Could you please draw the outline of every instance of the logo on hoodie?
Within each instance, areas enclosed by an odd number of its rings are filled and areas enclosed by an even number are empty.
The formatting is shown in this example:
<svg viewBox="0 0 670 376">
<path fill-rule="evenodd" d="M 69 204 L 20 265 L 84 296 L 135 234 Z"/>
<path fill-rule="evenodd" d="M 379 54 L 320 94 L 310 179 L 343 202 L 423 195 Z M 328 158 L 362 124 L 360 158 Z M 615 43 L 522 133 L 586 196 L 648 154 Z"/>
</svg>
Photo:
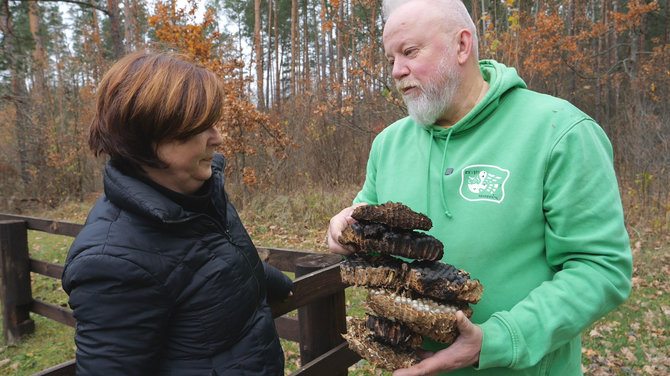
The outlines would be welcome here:
<svg viewBox="0 0 670 376">
<path fill-rule="evenodd" d="M 510 174 L 509 170 L 503 169 L 499 167 L 490 165 L 472 165 L 465 167 L 462 171 L 462 179 L 460 189 L 460 195 L 465 199 L 469 201 L 488 201 L 498 203 L 502 202 L 505 196 L 504 185 Z"/>
</svg>

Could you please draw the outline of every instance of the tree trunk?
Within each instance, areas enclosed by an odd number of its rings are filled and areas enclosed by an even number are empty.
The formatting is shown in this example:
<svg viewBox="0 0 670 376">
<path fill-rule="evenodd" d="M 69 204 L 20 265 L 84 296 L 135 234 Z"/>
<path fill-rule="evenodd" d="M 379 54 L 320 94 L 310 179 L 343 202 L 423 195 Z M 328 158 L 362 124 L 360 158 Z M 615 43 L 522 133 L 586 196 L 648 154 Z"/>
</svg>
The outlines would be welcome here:
<svg viewBox="0 0 670 376">
<path fill-rule="evenodd" d="M 479 31 L 480 19 L 481 17 L 478 5 L 478 1 L 477 0 L 473 0 L 472 3 L 472 18 L 475 25 L 475 30 L 479 37 L 478 39 L 483 39 L 484 35 L 484 33 Z"/>
<path fill-rule="evenodd" d="M 113 45 L 113 51 L 115 60 L 120 58 L 125 55 L 125 48 L 123 43 L 123 39 L 121 35 L 121 25 L 120 20 L 117 0 L 107 0 L 107 4 L 108 14 L 110 24 L 111 34 Z"/>
<path fill-rule="evenodd" d="M 315 20 L 315 26 L 314 43 L 315 45 L 314 50 L 316 55 L 315 58 L 315 65 L 316 69 L 315 78 L 318 86 L 323 76 L 321 74 L 321 62 L 322 56 L 321 58 L 322 53 L 321 46 L 321 33 L 319 28 L 321 24 L 322 20 L 320 18 L 317 23 L 316 11 L 316 7 L 312 7 L 312 19 Z"/>
<path fill-rule="evenodd" d="M 33 51 L 34 69 L 34 95 L 33 96 L 36 100 L 36 108 L 40 126 L 44 126 L 47 121 L 47 115 L 50 101 L 50 97 L 46 77 L 45 68 L 47 64 L 44 49 L 40 32 L 40 23 L 39 4 L 36 2 L 29 2 L 29 22 L 30 30 L 35 46 Z"/>
<path fill-rule="evenodd" d="M 293 98 L 297 94 L 296 85 L 297 82 L 296 77 L 296 59 L 298 52 L 298 43 L 297 26 L 299 22 L 298 15 L 298 0 L 292 0 L 291 5 L 291 94 Z"/>
<path fill-rule="evenodd" d="M 318 82 L 319 86 L 322 86 L 327 76 L 327 72 L 328 42 L 328 37 L 326 33 L 325 24 L 327 17 L 325 0 L 320 0 L 320 4 L 321 8 L 320 13 L 321 29 L 319 33 L 322 42 L 321 45 L 321 50 L 319 54 L 321 70 L 320 73 L 320 79 Z"/>
<path fill-rule="evenodd" d="M 595 65 L 594 74 L 596 78 L 595 101 L 595 119 L 598 123 L 603 124 L 602 111 L 602 76 L 600 73 L 603 65 L 602 61 L 603 57 L 602 53 L 603 49 L 603 36 L 599 34 L 598 38 L 593 38 L 593 52 L 595 55 Z M 604 11 L 607 0 L 603 0 L 601 3 L 601 10 L 603 14 L 601 16 L 601 22 L 603 22 L 606 18 Z M 597 25 L 598 21 L 595 14 L 595 6 L 594 4 L 591 21 L 592 25 Z"/>
<path fill-rule="evenodd" d="M 46 91 L 46 81 L 45 68 L 46 64 L 43 44 L 39 30 L 40 28 L 39 4 L 36 2 L 29 2 L 28 6 L 29 8 L 29 25 L 31 34 L 36 48 L 33 51 L 33 57 L 35 65 L 35 87 L 41 91 Z"/>
<path fill-rule="evenodd" d="M 32 147 L 34 148 L 35 162 L 39 164 L 36 170 L 43 173 L 44 169 L 43 163 L 46 163 L 43 158 L 44 152 L 44 138 L 37 140 L 37 135 L 46 133 L 43 131 L 38 131 L 38 129 L 45 129 L 51 125 L 50 117 L 51 97 L 46 78 L 45 68 L 47 64 L 44 49 L 40 32 L 40 23 L 39 4 L 36 2 L 29 2 L 29 27 L 35 44 L 33 52 L 34 67 L 35 71 L 34 76 L 35 81 L 31 97 L 33 105 L 33 110 L 36 114 L 38 123 L 34 130 L 36 141 Z M 42 180 L 40 176 L 37 177 Z"/>
<path fill-rule="evenodd" d="M 279 40 L 279 29 L 278 25 L 279 7 L 279 1 L 275 0 L 274 3 L 274 36 L 275 58 L 275 84 L 274 89 L 275 95 L 275 103 L 277 111 L 281 111 L 281 104 L 282 100 L 281 95 L 281 76 L 280 65 L 281 61 L 280 57 L 279 48 L 280 41 Z"/>
<path fill-rule="evenodd" d="M 575 0 L 569 0 L 568 15 L 569 22 L 568 31 L 568 35 L 571 39 L 575 36 L 576 23 Z M 569 97 L 568 97 L 571 102 L 574 102 L 575 97 L 576 85 L 576 81 L 575 77 L 576 73 L 574 71 L 570 73 L 569 81 L 568 85 Z"/>
<path fill-rule="evenodd" d="M 265 101 L 263 91 L 264 86 L 263 83 L 263 51 L 261 37 L 261 0 L 254 0 L 254 44 L 256 60 L 256 85 L 257 103 L 257 107 L 260 111 L 265 108 L 264 105 Z"/>
<path fill-rule="evenodd" d="M 267 31 L 267 77 L 265 97 L 266 101 L 266 108 L 271 108 L 273 103 L 277 99 L 271 98 L 271 88 L 273 85 L 273 72 L 272 55 L 273 51 L 272 44 L 272 40 L 273 34 L 272 29 L 274 24 L 273 21 L 273 0 L 268 0 L 268 6 L 267 10 L 268 14 Z"/>
<path fill-rule="evenodd" d="M 301 82 L 302 89 L 300 93 L 303 93 L 310 90 L 310 64 L 309 41 L 309 32 L 308 9 L 308 1 L 304 0 L 303 3 L 303 43 L 303 76 Z"/>
<path fill-rule="evenodd" d="M 123 10 L 124 16 L 124 35 L 127 47 L 127 50 L 131 51 L 136 48 L 136 30 L 135 26 L 136 18 L 134 15 L 132 0 L 124 0 L 123 4 L 124 4 Z"/>
<path fill-rule="evenodd" d="M 96 11 L 93 9 L 91 10 L 92 14 L 91 24 L 93 31 L 92 40 L 95 51 L 95 61 L 92 68 L 93 78 L 93 82 L 92 86 L 97 85 L 101 78 L 102 74 L 103 65 L 102 50 L 102 44 L 100 31 L 99 24 Z M 94 4 L 95 0 L 90 0 L 91 4 Z"/>
<path fill-rule="evenodd" d="M 17 60 L 16 49 L 16 41 L 12 22 L 10 9 L 8 0 L 3 0 L 0 4 L 0 29 L 4 35 L 3 52 L 7 58 L 11 84 L 10 87 L 10 99 L 15 108 L 15 134 L 17 142 L 17 148 L 19 159 L 20 174 L 24 188 L 24 192 L 29 194 L 28 192 L 32 186 L 33 176 L 30 171 L 34 168 L 34 153 L 32 148 L 35 144 L 34 134 L 31 120 L 29 116 L 30 112 L 30 106 L 28 100 L 27 89 L 25 85 L 26 80 L 22 68 Z"/>
<path fill-rule="evenodd" d="M 336 76 L 338 87 L 336 93 L 338 108 L 341 108 L 343 104 L 342 99 L 342 87 L 344 80 L 344 42 L 343 38 L 344 4 L 340 3 L 339 8 L 337 11 L 336 24 Z"/>
<path fill-rule="evenodd" d="M 335 51 L 336 41 L 336 37 L 333 36 L 332 30 L 328 30 L 327 37 L 328 42 L 327 47 L 328 47 L 326 60 L 328 63 L 328 73 L 323 77 L 330 77 L 329 81 L 338 81 L 336 76 L 334 80 L 331 78 L 337 74 L 336 65 L 337 59 Z M 338 11 L 336 9 L 335 12 L 331 11 L 326 16 L 327 19 L 333 18 L 337 18 L 337 14 L 332 14 Z"/>
</svg>

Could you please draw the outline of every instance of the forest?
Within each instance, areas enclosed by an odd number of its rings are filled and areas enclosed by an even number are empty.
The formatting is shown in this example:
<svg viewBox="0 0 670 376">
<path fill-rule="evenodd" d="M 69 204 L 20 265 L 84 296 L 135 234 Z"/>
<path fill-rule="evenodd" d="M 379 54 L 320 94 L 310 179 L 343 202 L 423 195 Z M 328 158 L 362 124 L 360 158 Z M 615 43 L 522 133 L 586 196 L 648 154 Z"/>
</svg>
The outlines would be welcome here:
<svg viewBox="0 0 670 376">
<path fill-rule="evenodd" d="M 176 52 L 215 71 L 225 83 L 227 92 L 225 116 L 221 126 L 225 141 L 221 151 L 228 159 L 229 192 L 239 206 L 259 195 L 290 192 L 307 186 L 325 190 L 362 185 L 369 147 L 375 135 L 407 112 L 398 94 L 394 92 L 389 67 L 383 55 L 381 0 L 216 0 L 200 1 L 140 0 L 0 0 L 0 175 L 0 210 L 19 213 L 27 204 L 54 207 L 67 200 L 79 200 L 100 190 L 102 158 L 94 159 L 86 143 L 96 87 L 107 67 L 124 54 L 140 49 Z M 480 58 L 497 60 L 516 68 L 531 89 L 568 99 L 600 123 L 613 143 L 617 171 L 629 222 L 643 221 L 647 231 L 667 232 L 670 201 L 668 180 L 670 119 L 668 92 L 670 88 L 670 0 L 464 0 L 478 30 Z"/>
</svg>

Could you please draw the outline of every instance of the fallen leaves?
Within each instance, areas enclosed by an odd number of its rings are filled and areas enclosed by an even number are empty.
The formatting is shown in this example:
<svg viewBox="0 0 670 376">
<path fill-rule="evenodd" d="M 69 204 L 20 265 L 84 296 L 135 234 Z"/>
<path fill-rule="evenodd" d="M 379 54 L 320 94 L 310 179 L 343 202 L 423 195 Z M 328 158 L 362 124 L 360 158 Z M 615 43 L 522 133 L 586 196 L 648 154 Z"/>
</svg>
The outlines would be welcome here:
<svg viewBox="0 0 670 376">
<path fill-rule="evenodd" d="M 668 336 L 668 319 L 670 315 L 670 303 L 668 296 L 670 281 L 668 266 L 670 248 L 666 247 L 659 250 L 637 250 L 635 258 L 635 267 L 632 279 L 632 291 L 629 300 L 605 317 L 595 323 L 583 333 L 583 374 L 591 376 L 634 375 L 664 376 L 670 374 L 670 342 Z"/>
</svg>

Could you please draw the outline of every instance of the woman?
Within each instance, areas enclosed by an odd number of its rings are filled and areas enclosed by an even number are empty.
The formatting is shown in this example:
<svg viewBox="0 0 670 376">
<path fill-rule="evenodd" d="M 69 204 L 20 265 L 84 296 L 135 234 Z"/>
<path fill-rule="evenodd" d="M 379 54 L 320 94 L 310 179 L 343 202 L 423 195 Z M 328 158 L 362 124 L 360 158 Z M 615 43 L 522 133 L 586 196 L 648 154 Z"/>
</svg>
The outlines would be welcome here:
<svg viewBox="0 0 670 376">
<path fill-rule="evenodd" d="M 267 300 L 284 299 L 290 294 L 291 282 L 283 273 L 261 261 L 254 246 L 224 190 L 224 157 L 214 152 L 223 142 L 216 125 L 221 121 L 224 94 L 221 82 L 212 72 L 170 55 L 147 53 L 135 53 L 125 57 L 113 66 L 103 79 L 98 90 L 97 107 L 90 131 L 89 144 L 96 155 L 103 153 L 111 156 L 104 173 L 104 194 L 91 210 L 85 225 L 69 251 L 62 280 L 76 319 L 77 375 L 283 375 L 284 358 Z"/>
</svg>

